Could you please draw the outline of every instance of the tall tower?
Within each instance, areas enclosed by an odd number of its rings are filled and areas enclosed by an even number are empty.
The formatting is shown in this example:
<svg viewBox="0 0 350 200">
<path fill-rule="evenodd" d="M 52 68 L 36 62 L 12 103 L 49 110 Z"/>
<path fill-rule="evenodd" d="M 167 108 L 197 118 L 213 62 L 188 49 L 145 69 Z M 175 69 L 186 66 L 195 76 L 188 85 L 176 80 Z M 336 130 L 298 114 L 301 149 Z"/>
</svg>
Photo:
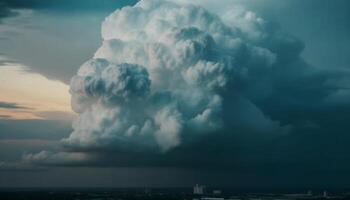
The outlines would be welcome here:
<svg viewBox="0 0 350 200">
<path fill-rule="evenodd" d="M 204 194 L 205 186 L 196 184 L 193 189 L 193 194 L 197 194 L 201 195 Z"/>
<path fill-rule="evenodd" d="M 323 192 L 323 197 L 326 198 L 328 197 L 328 194 L 326 190 L 324 191 Z"/>
</svg>

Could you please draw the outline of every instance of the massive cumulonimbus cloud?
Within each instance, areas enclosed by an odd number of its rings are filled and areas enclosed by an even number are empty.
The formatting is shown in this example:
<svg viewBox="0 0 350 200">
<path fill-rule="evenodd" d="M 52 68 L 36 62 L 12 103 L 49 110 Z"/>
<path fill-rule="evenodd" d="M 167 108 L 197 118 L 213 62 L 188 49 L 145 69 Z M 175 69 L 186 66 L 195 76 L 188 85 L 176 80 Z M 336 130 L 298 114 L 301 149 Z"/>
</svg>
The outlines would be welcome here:
<svg viewBox="0 0 350 200">
<path fill-rule="evenodd" d="M 60 163 L 64 162 L 64 156 L 68 156 L 67 163 L 74 157 L 68 153 L 85 152 L 84 155 L 94 151 L 130 152 L 134 154 L 148 152 L 169 153 L 185 145 L 181 152 L 190 149 L 187 144 L 193 144 L 205 137 L 219 137 L 237 132 L 272 133 L 287 133 L 293 129 L 293 124 L 287 124 L 271 118 L 265 111 L 274 103 L 276 107 L 299 106 L 310 103 L 304 97 L 295 95 L 310 92 L 314 95 L 308 99 L 315 104 L 329 99 L 333 93 L 324 92 L 320 85 L 330 81 L 332 77 L 326 77 L 299 58 L 304 46 L 300 40 L 284 32 L 276 25 L 265 20 L 254 13 L 232 4 L 223 5 L 224 0 L 213 7 L 211 1 L 194 1 L 190 3 L 180 0 L 141 0 L 135 6 L 118 9 L 106 18 L 102 25 L 102 44 L 93 57 L 82 65 L 71 81 L 70 90 L 72 97 L 72 109 L 80 115 L 73 123 L 73 131 L 69 137 L 63 139 L 62 143 L 68 152 L 50 153 L 46 152 L 37 156 L 33 154 L 26 156 L 27 160 L 47 160 L 59 156 Z M 305 83 L 305 87 L 298 86 Z"/>
<path fill-rule="evenodd" d="M 232 17 L 231 21 L 224 20 L 220 13 L 213 13 L 200 6 L 172 1 L 144 0 L 132 7 L 127 7 L 116 11 L 106 18 L 102 26 L 103 43 L 92 59 L 83 64 L 71 82 L 72 107 L 80 116 L 73 124 L 74 132 L 62 142 L 68 146 L 87 148 L 96 148 L 115 145 L 135 144 L 141 148 L 155 148 L 165 152 L 182 144 L 187 134 L 192 134 L 199 138 L 201 134 L 212 133 L 229 128 L 230 124 L 240 122 L 244 125 L 265 131 L 287 131 L 287 127 L 282 127 L 267 117 L 248 99 L 242 96 L 240 85 L 268 71 L 281 55 L 273 51 L 273 47 L 264 44 L 271 40 L 282 48 L 293 44 L 294 39 L 280 33 L 264 31 L 269 24 L 251 12 L 243 12 Z"/>
</svg>

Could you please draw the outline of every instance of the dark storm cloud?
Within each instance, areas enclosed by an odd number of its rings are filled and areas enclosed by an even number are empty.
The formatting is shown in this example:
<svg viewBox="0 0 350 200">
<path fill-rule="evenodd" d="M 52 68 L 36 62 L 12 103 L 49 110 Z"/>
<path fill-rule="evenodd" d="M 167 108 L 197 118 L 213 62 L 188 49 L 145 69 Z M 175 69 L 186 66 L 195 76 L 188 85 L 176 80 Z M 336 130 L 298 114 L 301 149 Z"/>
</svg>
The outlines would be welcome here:
<svg viewBox="0 0 350 200">
<path fill-rule="evenodd" d="M 96 0 L 52 0 L 48 1 L 38 0 L 1 0 L 0 2 L 4 7 L 6 6 L 9 8 L 19 8 L 42 9 L 48 9 L 62 11 L 66 12 L 79 11 L 94 11 L 105 10 L 110 11 L 118 7 L 123 6 L 137 2 L 137 0 L 102 0 L 104 1 Z"/>
<path fill-rule="evenodd" d="M 29 67 L 33 72 L 41 74 L 51 79 L 57 80 L 68 83 L 77 66 L 86 60 L 93 52 L 100 42 L 99 37 L 100 23 L 107 14 L 116 9 L 128 5 L 133 5 L 136 1 L 132 0 L 107 0 L 103 1 L 93 0 L 75 0 L 71 1 L 65 0 L 43 1 L 35 0 L 33 1 L 19 0 L 12 1 L 8 0 L 4 0 L 0 10 L 9 11 L 16 13 L 16 15 L 5 15 L 2 19 L 4 25 L 0 30 L 0 42 L 1 53 L 6 55 L 10 59 Z M 3 60 L 0 63 L 5 64 Z"/>
<path fill-rule="evenodd" d="M 0 0 L 0 23 L 3 18 L 12 17 L 18 15 L 18 13 L 15 9 L 26 9 L 41 10 L 45 10 L 50 12 L 54 11 L 61 12 L 101 12 L 99 11 L 105 12 L 109 12 L 117 8 L 127 5 L 134 4 L 138 0 L 105 0 L 101 1 L 97 0 L 52 0 L 48 1 L 36 0 Z"/>
<path fill-rule="evenodd" d="M 16 59 L 20 62 L 31 67 L 36 72 L 43 74 L 52 79 L 58 79 L 68 84 L 77 67 L 88 58 L 98 46 L 100 40 L 98 30 L 100 27 L 100 21 L 91 22 L 93 19 L 81 17 L 82 18 L 67 16 L 76 13 L 89 13 L 90 16 L 98 16 L 101 21 L 111 11 L 124 5 L 133 5 L 136 1 L 122 1 L 114 0 L 98 1 L 90 0 L 84 5 L 85 1 L 77 0 L 70 1 L 64 0 L 45 1 L 5 0 L 4 2 L 14 7 L 21 8 L 26 7 L 36 9 L 45 8 L 50 15 L 54 13 L 64 14 L 64 16 L 58 15 L 53 18 L 46 16 L 40 16 L 39 20 L 44 19 L 50 22 L 50 24 L 39 25 L 45 27 L 44 32 L 50 31 L 51 38 L 45 37 L 49 34 L 42 35 L 37 33 L 26 33 L 26 38 L 18 46 L 10 43 L 1 47 L 5 53 Z M 267 19 L 280 23 L 283 29 L 299 37 L 305 42 L 307 47 L 301 56 L 315 64 L 326 68 L 343 67 L 347 67 L 350 62 L 346 53 L 350 44 L 347 36 L 350 32 L 348 24 L 348 13 L 346 9 L 349 7 L 349 1 L 345 0 L 339 0 L 331 1 L 323 0 L 319 1 L 315 0 L 311 0 L 306 2 L 301 0 L 289 1 L 282 1 L 264 0 L 260 1 L 252 0 L 243 1 L 237 0 L 236 3 L 245 5 L 247 8 L 262 14 Z M 68 41 L 57 44 L 57 34 L 64 41 Z M 79 40 L 81 39 L 91 41 L 89 45 Z M 64 12 L 71 9 L 77 9 L 76 12 Z M 35 48 L 37 53 L 31 53 L 31 48 Z M 65 34 L 66 30 L 72 30 L 70 34 Z M 69 20 L 61 20 L 66 16 Z M 52 50 L 50 46 L 57 46 Z M 39 19 L 31 19 L 29 20 L 35 21 Z M 13 52 L 7 50 L 13 48 Z M 49 12 L 56 10 L 60 12 Z M 65 30 L 63 33 L 59 30 Z M 87 20 L 90 24 L 86 24 Z M 80 34 L 84 32 L 83 36 Z"/>
<path fill-rule="evenodd" d="M 350 43 L 348 36 L 350 33 L 350 26 L 349 22 L 350 14 L 348 10 L 350 7 L 350 1 L 346 0 L 336 0 L 332 1 L 324 0 L 310 0 L 306 1 L 302 0 L 293 0 L 281 1 L 267 0 L 259 1 L 250 0 L 241 2 L 248 7 L 258 12 L 272 20 L 277 21 L 287 30 L 305 41 L 307 47 L 303 53 L 303 57 L 315 65 L 327 68 L 343 67 L 348 69 L 350 66 L 350 58 L 346 55 L 349 51 Z"/>
<path fill-rule="evenodd" d="M 3 4 L 0 0 L 0 22 L 1 24 L 2 18 L 4 18 L 14 16 L 17 14 L 17 13 L 13 11 L 9 8 L 4 5 L 6 4 Z"/>
<path fill-rule="evenodd" d="M 190 177 L 194 180 L 187 180 L 184 184 L 189 186 L 198 182 L 210 185 L 217 185 L 241 187 L 272 187 L 327 187 L 338 187 L 348 183 L 348 178 L 350 174 L 348 170 L 350 166 L 348 148 L 350 137 L 345 130 L 326 130 L 317 133 L 310 126 L 309 131 L 286 135 L 276 135 L 272 137 L 259 136 L 245 132 L 229 136 L 225 134 L 214 137 L 204 138 L 195 145 L 191 145 L 177 149 L 167 154 L 158 154 L 122 152 L 101 152 L 100 156 L 96 151 L 90 154 L 90 160 L 78 163 L 72 162 L 68 163 L 53 161 L 42 163 L 35 163 L 45 167 L 60 166 L 70 166 L 72 170 L 78 170 L 82 167 L 92 167 L 89 174 L 94 173 L 94 168 L 98 169 L 112 170 L 116 166 L 132 169 L 141 169 L 146 166 L 154 166 L 162 169 L 169 167 L 189 170 L 187 176 L 179 174 L 180 178 Z M 126 181 L 122 183 L 114 183 L 125 185 L 137 185 L 141 182 Z M 160 173 L 152 178 L 150 185 L 159 181 Z M 174 182 L 164 182 L 165 185 L 173 186 Z M 335 128 L 337 124 L 332 127 L 328 125 L 329 129 Z M 168 175 L 169 179 L 173 180 L 172 175 Z M 143 173 L 137 173 L 141 178 Z"/>
<path fill-rule="evenodd" d="M 131 37 L 137 37 L 134 31 L 141 27 L 133 19 L 146 20 L 145 16 L 138 18 L 139 11 L 129 13 L 131 17 L 122 19 L 128 22 L 117 24 L 118 29 L 105 26 L 104 33 L 105 41 L 95 57 L 101 57 L 105 59 L 92 59 L 85 63 L 72 82 L 70 91 L 78 97 L 73 100 L 75 110 L 86 117 L 80 119 L 74 125 L 75 133 L 69 136 L 70 128 L 66 128 L 63 136 L 57 131 L 56 139 L 64 138 L 59 150 L 46 148 L 33 150 L 23 156 L 24 161 L 40 166 L 59 166 L 80 167 L 122 167 L 165 167 L 200 169 L 204 171 L 196 181 L 242 186 L 279 186 L 283 185 L 296 186 L 324 185 L 333 186 L 345 185 L 350 178 L 349 136 L 350 104 L 350 72 L 348 68 L 336 68 L 332 65 L 325 68 L 315 66 L 304 59 L 303 52 L 310 48 L 308 42 L 287 34 L 274 24 L 270 24 L 252 13 L 243 16 L 247 21 L 239 21 L 238 41 L 214 43 L 213 38 L 203 36 L 195 28 L 183 30 L 173 35 L 160 36 L 167 23 L 152 23 L 144 30 L 151 35 L 156 32 L 155 40 L 162 39 L 160 47 L 148 44 L 147 48 L 133 42 L 128 43 Z M 232 54 L 237 57 L 236 63 L 242 70 L 234 73 L 234 84 L 228 87 L 232 93 L 224 93 L 223 107 L 222 116 L 226 128 L 217 131 L 203 134 L 194 132 L 194 128 L 178 130 L 176 125 L 192 121 L 185 114 L 196 113 L 197 109 L 192 107 L 195 99 L 190 98 L 196 93 L 182 94 L 187 98 L 182 99 L 172 93 L 182 84 L 187 81 L 205 91 L 215 91 L 227 74 L 232 73 L 214 65 L 198 65 L 187 73 L 189 79 L 168 84 L 174 77 L 178 77 L 175 71 L 167 74 L 160 70 L 160 88 L 169 87 L 169 91 L 159 93 L 148 100 L 140 103 L 130 102 L 134 97 L 140 98 L 157 89 L 152 88 L 155 80 L 148 81 L 154 74 L 150 72 L 146 73 L 144 68 L 157 65 L 174 67 L 177 62 L 170 62 L 172 54 L 162 57 L 167 51 L 163 47 L 173 39 L 177 45 L 171 45 L 171 50 L 190 44 L 186 53 L 176 52 L 180 61 L 201 56 L 210 61 L 222 61 L 223 46 L 242 44 Z M 169 134 L 180 133 L 181 140 L 176 140 L 162 152 L 153 147 L 158 144 L 147 135 L 138 140 L 137 135 L 140 127 L 135 126 L 143 115 L 139 110 L 145 110 L 149 104 L 153 106 L 149 111 L 170 101 L 175 101 L 182 106 L 180 112 L 170 109 L 160 113 L 157 119 L 159 124 L 169 124 L 175 131 Z M 217 124 L 216 118 L 208 112 L 198 117 L 200 126 L 193 127 L 208 129 Z M 322 7 L 314 1 L 306 2 L 296 1 L 299 6 L 313 10 Z M 261 1 L 273 9 L 296 2 Z M 208 19 L 209 14 L 204 12 L 196 12 L 203 23 L 216 21 L 215 17 Z M 234 34 L 219 25 L 204 26 L 206 31 L 220 27 L 217 33 Z M 3 138 L 16 137 L 24 137 L 25 129 L 6 134 Z M 120 61 L 135 63 L 135 65 L 117 65 L 112 63 Z M 145 123 L 141 130 L 150 130 L 153 123 Z M 119 103 L 123 105 L 121 109 L 130 109 L 123 113 L 120 109 L 114 109 Z M 186 85 L 176 93 L 181 94 L 191 86 Z M 112 39 L 117 36 L 127 41 L 125 43 Z M 121 34 L 129 28 L 133 34 Z M 288 25 L 289 33 L 301 31 L 296 28 L 292 31 Z M 114 136 L 119 130 L 125 128 L 121 135 Z M 328 30 L 325 24 L 325 32 L 334 34 L 332 29 Z M 301 25 L 300 19 L 292 21 Z M 211 110 L 218 109 L 210 103 Z M 27 124 L 25 130 L 31 129 L 31 125 Z M 140 43 L 148 41 L 143 37 Z M 201 103 L 207 106 L 205 99 Z M 165 126 L 164 130 L 173 130 Z M 42 137 L 35 134 L 30 137 Z M 165 59 L 156 60 L 157 56 Z"/>
<path fill-rule="evenodd" d="M 306 46 L 301 40 L 286 33 L 277 25 L 266 21 L 251 12 L 245 12 L 240 15 L 219 19 L 204 11 L 200 12 L 193 8 L 192 13 L 200 13 L 195 18 L 184 16 L 183 21 L 190 22 L 192 28 L 181 28 L 182 24 L 178 24 L 180 31 L 160 37 L 169 27 L 154 22 L 149 26 L 144 27 L 134 20 L 144 13 L 142 20 L 152 21 L 154 16 L 146 14 L 150 8 L 145 6 L 145 11 L 132 12 L 130 10 L 119 11 L 130 17 L 119 19 L 118 12 L 107 18 L 102 29 L 105 41 L 92 59 L 83 65 L 71 82 L 71 92 L 73 96 L 73 109 L 81 115 L 73 125 L 74 132 L 68 137 L 63 139 L 64 152 L 54 152 L 44 151 L 27 155 L 25 160 L 44 165 L 93 166 L 157 166 L 218 168 L 254 170 L 249 165 L 260 167 L 272 173 L 275 169 L 275 162 L 288 169 L 288 163 L 298 164 L 298 155 L 305 170 L 311 170 L 314 163 L 321 162 L 320 156 L 310 157 L 302 152 L 310 153 L 308 148 L 318 148 L 320 154 L 341 152 L 340 158 L 345 156 L 345 143 L 339 144 L 338 149 L 323 149 L 317 147 L 327 141 L 328 132 L 341 135 L 348 140 L 342 133 L 349 128 L 347 123 L 350 106 L 349 100 L 350 90 L 349 69 L 320 69 L 306 62 L 300 55 Z M 139 29 L 153 38 L 154 31 L 158 31 L 155 39 L 162 39 L 152 48 L 152 40 L 144 48 L 145 38 L 140 39 L 137 34 L 128 34 L 128 28 L 134 33 Z M 293 150 L 298 147 L 294 142 L 300 139 L 305 136 L 305 150 Z M 198 18 L 207 23 L 206 36 L 201 32 L 202 24 L 196 24 Z M 162 5 L 157 4 L 150 13 L 155 14 Z M 233 62 L 226 63 L 227 56 L 235 58 Z M 218 65 L 202 63 L 207 61 L 221 63 Z M 155 51 L 160 43 L 164 51 Z M 189 54 L 180 54 L 177 58 L 173 56 L 187 50 Z M 173 77 L 177 84 L 169 84 L 173 79 L 163 77 Z M 222 97 L 222 101 L 217 101 L 214 94 Z M 114 64 L 114 62 L 128 62 L 133 64 Z M 229 25 L 233 25 L 236 31 L 230 31 Z M 313 134 L 315 144 L 307 134 Z M 198 47 L 185 46 L 192 42 Z M 119 22 L 117 30 L 113 21 Z M 169 88 L 164 92 L 160 91 L 165 87 Z M 137 98 L 145 98 L 140 103 Z M 200 106 L 196 107 L 196 101 L 200 102 Z M 174 18 L 163 18 L 170 21 Z M 168 51 L 176 51 L 169 55 Z M 169 74 L 164 68 L 171 70 Z M 326 158 L 334 161 L 331 156 Z M 172 48 L 166 48 L 170 43 Z M 292 155 L 296 160 L 290 160 Z"/>
</svg>

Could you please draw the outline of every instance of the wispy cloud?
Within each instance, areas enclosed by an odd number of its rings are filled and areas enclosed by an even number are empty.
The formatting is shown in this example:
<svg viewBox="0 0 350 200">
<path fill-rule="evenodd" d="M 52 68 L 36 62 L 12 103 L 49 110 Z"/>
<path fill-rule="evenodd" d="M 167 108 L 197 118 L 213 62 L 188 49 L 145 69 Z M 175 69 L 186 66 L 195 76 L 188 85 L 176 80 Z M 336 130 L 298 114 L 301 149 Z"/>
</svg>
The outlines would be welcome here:
<svg viewBox="0 0 350 200">
<path fill-rule="evenodd" d="M 1 119 L 11 119 L 11 116 L 9 115 L 2 115 L 1 113 L 0 118 Z"/>
<path fill-rule="evenodd" d="M 30 108 L 20 105 L 16 103 L 10 102 L 0 102 L 0 110 L 1 108 L 6 109 L 30 109 Z"/>
</svg>

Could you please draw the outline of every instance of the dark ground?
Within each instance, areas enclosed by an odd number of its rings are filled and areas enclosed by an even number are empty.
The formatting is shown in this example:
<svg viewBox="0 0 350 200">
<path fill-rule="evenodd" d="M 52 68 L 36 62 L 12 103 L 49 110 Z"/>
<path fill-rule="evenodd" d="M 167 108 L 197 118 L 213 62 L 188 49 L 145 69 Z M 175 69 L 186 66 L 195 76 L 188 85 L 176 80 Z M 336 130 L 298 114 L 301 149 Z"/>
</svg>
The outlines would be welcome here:
<svg viewBox="0 0 350 200">
<path fill-rule="evenodd" d="M 258 191 L 258 193 L 243 191 L 236 191 L 227 189 L 222 190 L 222 194 L 216 195 L 211 192 L 213 189 L 207 189 L 207 193 L 200 195 L 192 195 L 192 188 L 151 189 L 138 188 L 128 189 L 91 189 L 85 188 L 87 189 L 0 189 L 0 200 L 185 200 L 200 199 L 203 197 L 209 197 L 240 200 L 250 200 L 254 199 L 265 200 L 306 200 L 315 199 L 313 200 L 328 199 L 336 200 L 338 199 L 345 200 L 350 199 L 350 194 L 345 191 L 339 191 L 330 193 L 326 196 L 323 196 L 323 191 L 315 191 L 312 195 L 308 195 L 300 191 L 295 192 L 279 191 L 272 192 L 268 191 Z"/>
</svg>

